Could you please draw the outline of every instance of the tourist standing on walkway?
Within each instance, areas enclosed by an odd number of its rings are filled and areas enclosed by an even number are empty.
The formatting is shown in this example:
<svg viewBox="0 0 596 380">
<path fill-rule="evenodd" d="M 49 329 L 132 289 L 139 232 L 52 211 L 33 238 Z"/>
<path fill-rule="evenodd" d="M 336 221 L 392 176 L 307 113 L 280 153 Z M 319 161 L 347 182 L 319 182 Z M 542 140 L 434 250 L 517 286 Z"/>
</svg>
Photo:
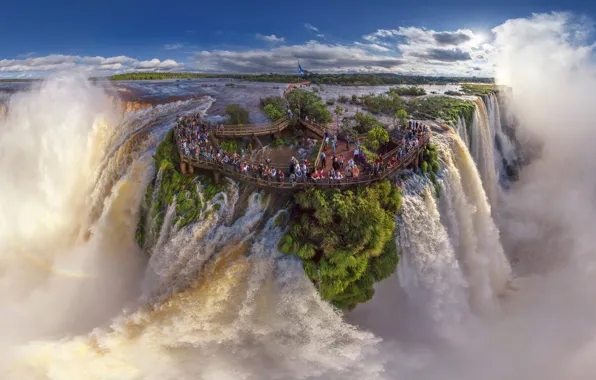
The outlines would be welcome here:
<svg viewBox="0 0 596 380">
<path fill-rule="evenodd" d="M 349 152 L 350 148 L 350 141 L 351 139 L 349 135 L 347 135 L 346 138 L 346 148 Z"/>
<path fill-rule="evenodd" d="M 326 156 L 324 152 L 321 152 L 321 160 L 322 168 L 325 168 L 326 166 Z"/>
</svg>

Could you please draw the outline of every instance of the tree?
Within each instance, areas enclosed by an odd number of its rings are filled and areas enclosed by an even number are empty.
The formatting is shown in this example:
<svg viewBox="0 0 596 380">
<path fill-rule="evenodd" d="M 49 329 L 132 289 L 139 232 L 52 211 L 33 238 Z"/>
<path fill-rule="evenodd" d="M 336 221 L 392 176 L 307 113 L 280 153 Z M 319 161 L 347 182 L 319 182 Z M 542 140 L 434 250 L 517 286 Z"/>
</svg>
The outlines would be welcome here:
<svg viewBox="0 0 596 380">
<path fill-rule="evenodd" d="M 230 104 L 226 106 L 225 112 L 230 118 L 230 124 L 236 125 L 245 124 L 249 121 L 249 112 L 245 109 L 241 107 L 237 104 Z"/>
<path fill-rule="evenodd" d="M 389 141 L 389 137 L 387 131 L 382 127 L 376 127 L 368 132 L 366 140 L 366 145 L 371 149 L 375 151 L 379 149 L 381 145 L 385 144 Z"/>
<path fill-rule="evenodd" d="M 342 113 L 343 113 L 343 108 L 340 106 L 336 106 L 336 107 L 333 112 L 336 116 L 336 122 L 338 126 L 339 124 L 339 118 Z"/>
<path fill-rule="evenodd" d="M 283 117 L 284 115 L 283 111 L 281 111 L 273 104 L 267 104 L 263 109 L 264 112 L 271 121 L 274 121 L 279 119 Z"/>
<path fill-rule="evenodd" d="M 407 121 L 407 113 L 405 109 L 403 108 L 401 108 L 397 110 L 394 115 L 394 120 L 398 121 L 399 125 L 398 123 L 398 127 L 400 124 L 405 125 Z"/>
<path fill-rule="evenodd" d="M 398 188 L 384 181 L 369 187 L 343 191 L 311 188 L 295 195 L 296 207 L 293 211 L 295 215 L 286 235 L 280 241 L 279 246 L 282 252 L 295 255 L 301 259 L 306 274 L 317 286 L 323 298 L 332 302 L 339 308 L 351 309 L 358 303 L 368 301 L 374 293 L 373 282 L 382 280 L 394 272 L 398 261 L 398 253 L 393 234 L 395 227 L 395 213 L 399 211 L 402 201 Z"/>
</svg>

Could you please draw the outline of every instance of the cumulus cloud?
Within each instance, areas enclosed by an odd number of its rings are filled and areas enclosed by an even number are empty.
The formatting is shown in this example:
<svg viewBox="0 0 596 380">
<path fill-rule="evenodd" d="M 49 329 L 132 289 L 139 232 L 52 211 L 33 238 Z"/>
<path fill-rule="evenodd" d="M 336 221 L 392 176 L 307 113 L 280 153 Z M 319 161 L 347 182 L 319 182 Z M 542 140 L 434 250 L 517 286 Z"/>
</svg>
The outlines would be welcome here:
<svg viewBox="0 0 596 380">
<path fill-rule="evenodd" d="M 295 72 L 296 63 L 299 59 L 304 69 L 320 72 L 354 71 L 369 72 L 390 72 L 403 64 L 402 60 L 396 57 L 375 55 L 368 50 L 358 46 L 330 45 L 321 43 L 317 41 L 310 41 L 302 45 L 282 46 L 266 50 L 260 49 L 241 51 L 218 50 L 214 51 L 203 51 L 192 57 L 192 67 L 198 70 L 210 72 L 248 72 L 252 73 L 271 72 Z"/>
<path fill-rule="evenodd" d="M 458 45 L 471 40 L 471 36 L 463 32 L 442 32 L 434 34 L 434 38 L 436 42 L 442 45 Z"/>
<path fill-rule="evenodd" d="M 125 56 L 105 57 L 97 56 L 93 57 L 89 56 L 79 56 L 54 54 L 49 56 L 21 59 L 6 59 L 0 60 L 0 72 L 5 73 L 38 73 L 42 75 L 47 72 L 59 71 L 73 69 L 78 69 L 88 72 L 93 75 L 107 75 L 117 73 L 135 71 L 165 71 L 184 67 L 181 63 L 168 59 L 162 61 L 156 58 L 145 61 L 140 61 L 136 59 Z"/>
<path fill-rule="evenodd" d="M 304 26 L 306 29 L 314 32 L 319 32 L 319 29 L 316 27 L 308 23 L 305 23 Z"/>
<path fill-rule="evenodd" d="M 446 49 L 432 48 L 423 53 L 413 53 L 413 55 L 422 58 L 427 58 L 433 60 L 447 62 L 466 61 L 472 59 L 469 52 L 466 52 L 459 49 Z"/>
<path fill-rule="evenodd" d="M 357 42 L 354 44 L 363 48 L 375 51 L 382 52 L 389 52 L 390 50 L 389 48 L 376 44 L 373 43 L 369 44 L 365 44 L 358 42 Z"/>
<path fill-rule="evenodd" d="M 319 38 L 323 38 L 326 36 L 323 34 L 316 34 L 316 37 Z"/>
<path fill-rule="evenodd" d="M 268 35 L 257 34 L 256 37 L 261 40 L 271 43 L 282 43 L 284 42 L 284 38 L 282 37 L 278 37 L 274 34 L 267 36 Z"/>
<path fill-rule="evenodd" d="M 452 31 L 437 31 L 424 28 L 412 27 L 401 27 L 396 29 L 380 29 L 363 37 L 369 48 L 378 47 L 386 48 L 385 52 L 394 52 L 400 55 L 404 62 L 403 68 L 412 71 L 417 71 L 421 74 L 430 75 L 477 75 L 492 76 L 492 68 L 487 61 L 493 51 L 493 47 L 488 43 L 486 37 L 471 30 L 463 29 Z"/>
<path fill-rule="evenodd" d="M 183 47 L 183 44 L 179 43 L 174 43 L 176 44 L 168 44 L 164 45 L 164 49 L 167 50 L 174 50 L 179 49 Z"/>
</svg>

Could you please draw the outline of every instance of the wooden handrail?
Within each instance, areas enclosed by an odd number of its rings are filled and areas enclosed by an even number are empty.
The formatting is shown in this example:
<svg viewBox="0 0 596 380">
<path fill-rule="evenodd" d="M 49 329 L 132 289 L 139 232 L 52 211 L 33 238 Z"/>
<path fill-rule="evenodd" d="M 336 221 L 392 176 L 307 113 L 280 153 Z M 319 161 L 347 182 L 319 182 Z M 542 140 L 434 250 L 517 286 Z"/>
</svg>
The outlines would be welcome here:
<svg viewBox="0 0 596 380">
<path fill-rule="evenodd" d="M 429 140 L 429 136 L 426 136 L 423 144 L 411 150 L 391 168 L 381 171 L 378 175 L 368 174 L 362 175 L 358 179 L 346 178 L 339 180 L 319 179 L 321 180 L 303 179 L 298 179 L 293 183 L 289 181 L 289 178 L 283 181 L 262 179 L 255 176 L 243 174 L 236 167 L 231 164 L 225 164 L 214 160 L 210 160 L 199 158 L 192 158 L 182 155 L 180 160 L 200 169 L 213 170 L 226 174 L 241 181 L 253 183 L 260 187 L 268 188 L 287 189 L 300 189 L 312 187 L 349 187 L 373 183 L 384 179 L 400 170 L 410 164 L 418 154 L 425 149 L 426 145 Z"/>
</svg>

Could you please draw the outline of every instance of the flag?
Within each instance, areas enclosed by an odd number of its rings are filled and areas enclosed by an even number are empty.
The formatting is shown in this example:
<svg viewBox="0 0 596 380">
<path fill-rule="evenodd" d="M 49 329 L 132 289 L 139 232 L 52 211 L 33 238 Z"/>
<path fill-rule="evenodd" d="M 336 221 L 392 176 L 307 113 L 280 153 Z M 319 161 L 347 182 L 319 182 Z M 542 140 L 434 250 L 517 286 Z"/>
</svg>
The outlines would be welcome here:
<svg viewBox="0 0 596 380">
<path fill-rule="evenodd" d="M 298 67 L 300 75 L 303 77 L 304 77 L 305 73 L 300 64 L 298 62 Z"/>
</svg>

